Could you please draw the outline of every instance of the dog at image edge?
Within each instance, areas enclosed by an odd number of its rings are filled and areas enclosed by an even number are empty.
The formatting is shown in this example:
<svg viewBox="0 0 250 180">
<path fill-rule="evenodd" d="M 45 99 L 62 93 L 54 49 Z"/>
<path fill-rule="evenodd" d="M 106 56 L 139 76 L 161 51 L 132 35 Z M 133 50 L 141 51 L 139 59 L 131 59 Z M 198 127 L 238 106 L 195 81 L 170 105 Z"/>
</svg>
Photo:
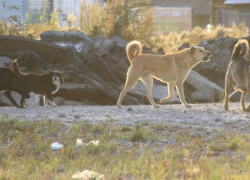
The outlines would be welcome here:
<svg viewBox="0 0 250 180">
<path fill-rule="evenodd" d="M 54 71 L 50 71 L 46 73 L 41 74 L 33 73 L 35 72 L 30 72 L 26 74 L 24 74 L 20 72 L 18 64 L 16 60 L 14 60 L 11 64 L 11 70 L 17 74 L 24 79 L 27 84 L 30 88 L 30 92 L 34 93 L 35 94 L 41 95 L 43 96 L 44 104 L 45 107 L 49 107 L 51 104 L 52 107 L 56 107 L 57 106 L 53 99 L 52 94 L 55 94 L 59 89 L 61 85 L 64 81 L 63 78 L 63 74 L 62 72 Z"/>
<path fill-rule="evenodd" d="M 207 51 L 202 47 L 197 46 L 193 46 L 177 52 L 176 53 L 161 55 L 146 54 L 142 54 L 142 46 L 140 42 L 136 41 L 132 41 L 127 45 L 126 50 L 127 56 L 131 64 L 131 65 L 127 72 L 127 77 L 124 89 L 121 91 L 117 104 L 120 108 L 123 99 L 129 90 L 133 88 L 140 79 L 146 86 L 147 93 L 147 97 L 150 102 L 154 107 L 159 107 L 154 101 L 152 97 L 153 79 L 154 78 L 168 84 L 168 88 L 169 96 L 165 98 L 160 100 L 160 103 L 166 103 L 173 98 L 174 94 L 174 86 L 177 90 L 180 98 L 181 103 L 186 107 L 191 107 L 186 101 L 184 96 L 183 83 L 187 77 L 190 70 L 197 64 L 201 62 L 205 62 L 209 61 L 212 54 L 211 52 Z"/>
<path fill-rule="evenodd" d="M 234 89 L 241 92 L 241 99 L 240 97 L 241 107 L 242 111 L 246 111 L 249 112 L 250 110 L 250 103 L 246 109 L 244 100 L 246 95 L 250 96 L 250 60 L 247 58 L 249 50 L 249 44 L 247 40 L 241 39 L 240 39 L 234 47 L 234 49 L 231 56 L 231 60 L 228 67 L 225 77 L 225 92 L 224 109 L 226 110 L 230 109 L 228 107 L 229 101 L 228 103 L 229 98 L 229 94 L 230 90 L 234 87 Z"/>
<path fill-rule="evenodd" d="M 4 93 L 4 94 L 13 105 L 19 108 L 22 108 L 24 104 L 24 102 L 26 98 L 30 98 L 29 92 L 30 92 L 29 86 L 26 83 L 22 78 L 8 68 L 0 68 L 0 91 L 3 91 Z M 21 95 L 20 107 L 14 99 L 11 94 L 11 91 L 14 91 Z"/>
</svg>

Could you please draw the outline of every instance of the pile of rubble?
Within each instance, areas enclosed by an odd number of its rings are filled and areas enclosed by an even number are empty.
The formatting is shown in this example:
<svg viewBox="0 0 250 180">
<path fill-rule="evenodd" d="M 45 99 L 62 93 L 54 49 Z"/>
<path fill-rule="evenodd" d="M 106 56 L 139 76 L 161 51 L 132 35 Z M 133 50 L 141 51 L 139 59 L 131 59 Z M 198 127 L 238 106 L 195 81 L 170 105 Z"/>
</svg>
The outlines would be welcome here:
<svg viewBox="0 0 250 180">
<path fill-rule="evenodd" d="M 114 37 L 110 39 L 106 36 L 102 35 L 91 38 L 80 32 L 57 32 L 49 31 L 41 34 L 41 40 L 34 40 L 20 37 L 4 36 L 0 36 L 0 66 L 4 67 L 8 67 L 13 59 L 20 58 L 25 52 L 29 51 L 29 56 L 24 56 L 20 61 L 20 68 L 22 72 L 34 71 L 39 73 L 51 70 L 58 70 L 64 72 L 65 83 L 55 95 L 57 104 L 70 106 L 79 105 L 114 105 L 124 84 L 129 63 L 127 59 L 125 49 L 127 42 L 119 37 Z M 231 51 L 236 40 L 232 38 L 221 38 L 213 42 L 204 40 L 199 44 L 213 53 L 213 58 L 210 63 L 202 63 L 195 68 L 195 71 L 191 71 L 185 83 L 185 92 L 188 101 L 197 102 L 213 102 L 221 100 L 224 92 L 223 87 L 225 71 L 230 59 Z M 122 104 L 149 104 L 146 95 L 146 90 L 144 84 L 138 83 L 133 90 L 131 90 L 125 98 Z M 153 95 L 156 102 L 167 96 L 167 86 L 157 82 L 153 89 Z M 40 100 L 37 96 L 33 96 L 28 103 L 34 105 L 39 105 Z M 10 105 L 10 103 L 0 93 L 0 105 Z M 171 102 L 179 102 L 177 92 Z M 157 54 L 145 47 L 143 52 Z M 16 94 L 15 98 L 20 98 Z"/>
</svg>

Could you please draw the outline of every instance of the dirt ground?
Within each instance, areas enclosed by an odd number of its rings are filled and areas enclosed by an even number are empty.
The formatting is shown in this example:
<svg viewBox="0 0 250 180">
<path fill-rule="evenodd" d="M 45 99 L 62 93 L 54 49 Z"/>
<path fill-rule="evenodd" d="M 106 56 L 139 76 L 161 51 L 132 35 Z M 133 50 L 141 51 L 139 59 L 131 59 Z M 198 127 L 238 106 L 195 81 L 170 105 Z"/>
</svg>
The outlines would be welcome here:
<svg viewBox="0 0 250 180">
<path fill-rule="evenodd" d="M 170 124 L 174 126 L 193 129 L 193 128 L 198 129 L 196 128 L 206 129 L 206 131 L 223 130 L 227 130 L 235 132 L 243 132 L 247 133 L 250 132 L 250 113 L 242 112 L 239 103 L 230 103 L 229 105 L 230 111 L 224 111 L 222 103 L 209 103 L 205 104 L 193 104 L 191 108 L 184 108 L 181 104 L 169 105 L 164 105 L 159 108 L 152 108 L 152 106 L 145 105 L 131 106 L 124 106 L 120 109 L 115 106 L 62 106 L 54 108 L 36 107 L 28 107 L 23 109 L 19 109 L 14 107 L 0 107 L 0 114 L 10 117 L 15 117 L 24 120 L 24 119 L 31 120 L 41 120 L 46 118 L 53 121 L 59 121 L 67 123 L 75 121 L 83 121 L 87 123 L 99 123 L 107 121 L 116 124 L 128 126 L 132 126 L 137 123 L 146 124 Z"/>
</svg>

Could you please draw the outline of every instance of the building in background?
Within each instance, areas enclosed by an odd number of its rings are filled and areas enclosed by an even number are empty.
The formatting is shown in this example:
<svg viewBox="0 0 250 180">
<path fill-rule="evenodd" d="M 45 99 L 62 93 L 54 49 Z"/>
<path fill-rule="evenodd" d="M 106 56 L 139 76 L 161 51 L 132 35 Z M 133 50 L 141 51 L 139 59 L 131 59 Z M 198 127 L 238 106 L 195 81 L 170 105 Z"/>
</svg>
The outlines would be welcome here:
<svg viewBox="0 0 250 180">
<path fill-rule="evenodd" d="M 26 18 L 27 6 L 27 0 L 0 0 L 0 20 L 5 20 L 10 19 L 11 15 L 12 17 L 16 17 L 22 22 L 24 22 Z"/>
<path fill-rule="evenodd" d="M 159 7 L 178 8 L 190 8 L 192 12 L 192 27 L 199 26 L 204 28 L 210 23 L 211 5 L 211 0 L 151 0 L 152 5 L 155 6 Z"/>
<path fill-rule="evenodd" d="M 197 26 L 204 28 L 209 24 L 217 25 L 220 24 L 227 26 L 225 27 L 231 26 L 234 21 L 237 24 L 244 22 L 250 27 L 250 0 L 151 0 L 151 4 L 155 7 L 156 18 L 154 21 L 158 29 L 162 29 L 162 31 L 167 32 L 174 30 L 180 31 L 183 30 L 189 30 Z M 74 15 L 77 19 L 79 16 L 79 8 L 82 0 L 0 0 L 0 20 L 16 20 L 23 22 L 27 21 L 31 23 L 37 23 L 41 22 L 41 17 L 50 20 L 50 14 L 57 11 L 60 21 L 60 25 L 63 26 L 68 25 L 68 17 Z M 104 4 L 106 0 L 98 0 L 101 6 Z M 94 0 L 84 0 L 90 3 L 96 2 Z"/>
<path fill-rule="evenodd" d="M 27 21 L 31 23 L 37 23 L 41 22 L 41 19 L 44 18 L 48 20 L 50 19 L 50 14 L 54 12 L 58 12 L 60 18 L 60 22 L 61 26 L 63 26 L 67 25 L 67 19 L 70 15 L 74 15 L 77 19 L 79 16 L 79 8 L 82 1 L 83 0 L 0 0 L 0 21 L 2 19 L 6 20 L 8 18 L 12 16 L 18 16 L 21 22 Z M 98 0 L 101 6 L 105 3 L 105 0 Z M 85 0 L 87 2 L 92 3 L 96 0 Z M 12 7 L 17 7 L 13 9 L 9 8 Z"/>
<path fill-rule="evenodd" d="M 28 1 L 27 12 L 29 17 L 28 21 L 32 23 L 36 23 L 40 21 L 40 15 L 44 16 L 44 14 L 47 14 L 47 18 L 50 18 L 49 14 L 54 13 L 52 12 L 57 12 L 60 18 L 60 22 L 61 26 L 65 26 L 69 23 L 67 21 L 69 16 L 74 16 L 78 18 L 80 13 L 79 10 L 81 3 L 83 0 L 26 0 Z M 100 5 L 104 4 L 105 0 L 98 0 L 100 4 Z M 95 2 L 94 1 L 94 0 L 84 0 L 91 3 Z M 48 12 L 44 13 L 44 11 L 46 8 Z"/>
<path fill-rule="evenodd" d="M 223 4 L 227 6 L 225 8 L 221 9 L 221 23 L 226 26 L 231 26 L 234 21 L 237 24 L 239 24 L 243 22 L 246 23 L 247 26 L 250 27 L 250 0 L 226 0 Z"/>
<path fill-rule="evenodd" d="M 243 22 L 250 28 L 250 0 L 212 0 L 212 15 L 211 13 L 212 20 L 212 24 L 215 25 L 222 24 L 226 26 L 226 27 L 231 26 L 232 26 L 233 23 L 236 23 L 238 25 Z"/>
<path fill-rule="evenodd" d="M 226 7 L 224 4 L 224 1 L 226 0 L 212 0 L 211 18 L 211 23 L 212 25 L 216 25 L 221 24 L 221 14 L 220 10 Z"/>
<path fill-rule="evenodd" d="M 179 8 L 159 7 L 154 7 L 155 17 L 153 21 L 155 28 L 156 32 L 154 33 L 159 34 L 167 34 L 171 32 L 172 31 L 180 32 L 184 30 L 192 31 L 192 9 L 190 8 Z"/>
</svg>

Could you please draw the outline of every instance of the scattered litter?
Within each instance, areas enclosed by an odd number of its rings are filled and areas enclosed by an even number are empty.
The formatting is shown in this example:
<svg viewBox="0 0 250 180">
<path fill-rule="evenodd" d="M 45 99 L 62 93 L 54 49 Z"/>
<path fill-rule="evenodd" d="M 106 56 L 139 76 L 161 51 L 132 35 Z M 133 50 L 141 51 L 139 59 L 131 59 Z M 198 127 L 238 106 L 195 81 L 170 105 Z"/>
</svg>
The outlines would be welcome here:
<svg viewBox="0 0 250 180">
<path fill-rule="evenodd" d="M 199 168 L 195 168 L 192 170 L 186 170 L 187 175 L 192 176 L 192 177 L 196 176 L 200 174 L 200 169 Z"/>
<path fill-rule="evenodd" d="M 76 143 L 76 147 L 80 147 L 81 146 L 86 145 L 86 143 L 83 143 L 82 139 L 78 139 L 77 137 Z"/>
<path fill-rule="evenodd" d="M 97 141 L 93 140 L 89 142 L 88 145 L 92 145 L 91 144 L 95 146 L 99 146 L 99 140 L 95 140 Z"/>
<path fill-rule="evenodd" d="M 76 143 L 76 147 L 85 146 L 94 145 L 95 146 L 99 146 L 99 140 L 95 140 L 97 141 L 93 140 L 88 143 L 84 143 L 82 139 L 78 139 L 77 137 Z"/>
<path fill-rule="evenodd" d="M 73 179 L 89 180 L 94 180 L 92 179 L 99 180 L 104 180 L 104 175 L 100 175 L 96 172 L 87 170 L 82 171 L 84 172 L 77 173 L 73 175 L 72 176 Z"/>
<path fill-rule="evenodd" d="M 63 145 L 57 142 L 55 142 L 51 144 L 51 148 L 56 151 L 57 150 L 61 149 L 63 146 Z"/>
</svg>

